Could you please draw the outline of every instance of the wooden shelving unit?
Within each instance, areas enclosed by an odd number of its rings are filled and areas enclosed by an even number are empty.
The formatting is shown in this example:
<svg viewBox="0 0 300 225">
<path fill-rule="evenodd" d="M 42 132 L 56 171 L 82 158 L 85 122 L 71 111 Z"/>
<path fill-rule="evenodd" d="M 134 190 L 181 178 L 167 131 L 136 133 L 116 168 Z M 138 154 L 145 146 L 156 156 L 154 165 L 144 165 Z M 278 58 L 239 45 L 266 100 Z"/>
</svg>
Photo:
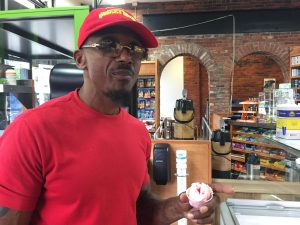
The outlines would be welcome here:
<svg viewBox="0 0 300 225">
<path fill-rule="evenodd" d="M 237 135 L 246 135 L 250 137 L 255 137 L 259 138 L 262 136 L 259 134 L 255 134 L 247 133 L 236 131 L 232 131 L 232 134 Z"/>
<path fill-rule="evenodd" d="M 232 142 L 237 142 L 247 144 L 259 146 L 263 147 L 274 148 L 281 148 L 281 147 L 276 145 L 264 143 L 261 142 L 247 141 L 235 138 L 232 138 Z"/>
<path fill-rule="evenodd" d="M 296 89 L 295 90 L 296 94 L 295 99 L 296 103 L 299 103 L 300 101 L 300 46 L 295 46 L 290 48 L 290 78 L 291 86 Z"/>
<path fill-rule="evenodd" d="M 144 122 L 148 129 L 149 133 L 154 133 L 159 125 L 159 99 L 160 75 L 159 77 L 160 69 L 159 61 L 155 60 L 153 61 L 143 61 L 141 66 L 137 83 L 137 118 Z"/>
<path fill-rule="evenodd" d="M 284 156 L 276 155 L 272 155 L 264 153 L 257 151 L 253 152 L 253 151 L 246 150 L 237 148 L 232 148 L 232 150 L 238 152 L 251 154 L 254 153 L 260 156 L 267 158 L 282 160 L 286 158 Z"/>
<path fill-rule="evenodd" d="M 237 113 L 241 113 L 241 118 L 242 119 L 236 120 L 240 122 L 244 122 L 255 123 L 256 122 L 256 118 L 258 111 L 258 102 L 255 102 L 250 100 L 248 101 L 240 102 L 240 103 L 243 107 L 243 109 L 242 110 L 238 110 Z"/>
</svg>

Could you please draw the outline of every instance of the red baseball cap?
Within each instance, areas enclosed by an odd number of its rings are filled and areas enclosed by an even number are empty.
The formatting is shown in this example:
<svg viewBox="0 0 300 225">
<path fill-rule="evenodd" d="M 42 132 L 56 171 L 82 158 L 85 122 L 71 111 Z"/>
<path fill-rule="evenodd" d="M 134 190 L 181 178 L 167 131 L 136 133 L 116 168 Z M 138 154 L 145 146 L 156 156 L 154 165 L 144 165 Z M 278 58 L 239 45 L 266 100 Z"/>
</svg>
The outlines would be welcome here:
<svg viewBox="0 0 300 225">
<path fill-rule="evenodd" d="M 157 40 L 151 31 L 144 25 L 136 20 L 133 15 L 126 11 L 120 8 L 108 7 L 110 8 L 97 8 L 91 11 L 85 19 L 81 27 L 79 32 L 78 43 L 78 47 L 79 49 L 86 39 L 93 33 L 102 29 L 113 26 L 122 26 L 127 28 L 131 30 L 138 35 L 143 44 L 147 48 L 154 48 L 158 46 Z"/>
</svg>

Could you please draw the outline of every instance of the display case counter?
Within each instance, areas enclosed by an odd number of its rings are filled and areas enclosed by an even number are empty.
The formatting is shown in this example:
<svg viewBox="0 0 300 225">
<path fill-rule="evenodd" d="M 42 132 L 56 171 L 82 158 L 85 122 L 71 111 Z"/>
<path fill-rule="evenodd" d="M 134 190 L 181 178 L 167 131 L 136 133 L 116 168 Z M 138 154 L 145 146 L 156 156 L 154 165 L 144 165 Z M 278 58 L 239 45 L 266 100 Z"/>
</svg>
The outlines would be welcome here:
<svg viewBox="0 0 300 225">
<path fill-rule="evenodd" d="M 276 137 L 276 135 L 264 135 L 264 138 L 270 142 L 271 144 L 278 145 L 285 149 L 287 151 L 295 155 L 300 158 L 300 140 L 291 140 L 279 138 Z"/>
<path fill-rule="evenodd" d="M 300 220 L 300 202 L 280 201 L 261 201 L 255 200 L 233 199 L 228 199 L 227 201 L 221 204 L 221 224 L 224 225 L 253 225 L 251 224 L 260 225 L 270 224 L 275 225 L 281 225 L 286 223 L 290 225 L 298 225 Z"/>
<path fill-rule="evenodd" d="M 220 197 L 220 201 L 224 204 L 229 199 L 246 199 L 266 201 L 275 201 L 279 202 L 284 201 L 292 201 L 290 202 L 300 201 L 300 182 L 283 182 L 255 180 L 245 180 L 223 179 L 213 179 L 213 183 L 220 184 L 224 186 L 229 186 L 233 188 L 235 192 L 233 195 L 223 194 L 225 193 L 216 193 Z M 216 214 L 215 221 L 216 219 L 216 225 L 222 224 L 219 217 L 220 213 L 220 209 L 218 207 Z"/>
<path fill-rule="evenodd" d="M 300 140 L 293 141 L 275 138 L 276 128 L 276 124 L 272 123 L 249 123 L 245 122 L 229 121 L 232 144 L 231 160 L 232 172 L 232 176 L 234 179 L 237 175 L 239 179 L 247 178 L 247 175 L 251 177 L 250 171 L 245 170 L 247 166 L 249 167 L 251 157 L 255 156 L 259 162 L 257 163 L 260 167 L 259 179 L 273 181 L 286 181 L 299 182 L 300 178 L 300 170 L 296 165 L 296 159 L 300 157 L 300 152 L 297 148 L 297 144 L 300 145 Z"/>
<path fill-rule="evenodd" d="M 300 157 L 300 140 L 291 140 L 279 138 L 277 138 L 275 134 L 268 134 L 261 136 L 270 144 L 277 145 L 286 150 L 292 154 L 294 154 L 299 157 Z M 276 128 L 276 124 L 274 123 L 265 123 L 267 124 L 259 123 L 251 123 L 243 122 L 229 121 L 228 123 L 233 126 L 241 126 L 257 128 L 264 128 L 272 130 L 275 130 Z"/>
</svg>

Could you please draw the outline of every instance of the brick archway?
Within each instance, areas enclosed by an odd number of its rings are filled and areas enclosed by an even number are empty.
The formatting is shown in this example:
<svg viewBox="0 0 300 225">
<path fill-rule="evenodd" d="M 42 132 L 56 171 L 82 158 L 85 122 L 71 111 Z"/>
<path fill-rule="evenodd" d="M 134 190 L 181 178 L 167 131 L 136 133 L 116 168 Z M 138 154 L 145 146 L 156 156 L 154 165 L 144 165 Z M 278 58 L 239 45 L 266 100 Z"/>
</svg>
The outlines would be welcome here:
<svg viewBox="0 0 300 225">
<path fill-rule="evenodd" d="M 152 52 L 151 56 L 159 61 L 163 68 L 170 60 L 171 60 L 177 56 L 184 55 L 191 55 L 196 57 L 207 70 L 208 74 L 210 75 L 214 73 L 216 69 L 216 63 L 209 51 L 201 46 L 197 44 L 193 43 L 184 43 L 180 44 L 177 44 L 163 45 L 156 49 Z"/>
<path fill-rule="evenodd" d="M 250 42 L 252 43 L 247 43 L 241 46 L 237 49 L 236 48 L 235 62 L 239 61 L 242 58 L 247 55 L 255 53 L 265 53 L 272 57 L 272 58 L 279 66 L 282 72 L 285 82 L 288 82 L 289 78 L 289 48 L 286 46 L 281 45 L 277 43 L 267 42 Z M 225 76 L 231 76 L 232 72 L 230 68 L 232 63 L 231 59 L 228 59 L 224 64 L 224 72 Z"/>
<path fill-rule="evenodd" d="M 193 43 L 179 43 L 181 44 L 175 43 L 177 44 L 163 45 L 153 51 L 150 57 L 159 61 L 163 69 L 169 61 L 178 56 L 187 55 L 191 55 L 197 58 L 202 65 L 204 66 L 207 71 L 208 76 L 209 90 L 221 87 L 215 83 L 219 83 L 219 80 L 212 79 L 213 77 L 217 77 L 221 75 L 219 67 L 209 51 L 201 46 L 197 44 Z M 209 111 L 214 111 L 214 105 L 217 105 L 215 101 L 211 103 L 211 92 L 214 96 L 217 90 L 212 90 L 214 91 L 209 91 L 208 96 L 210 104 Z"/>
<path fill-rule="evenodd" d="M 257 53 L 265 53 L 273 59 L 279 66 L 282 72 L 285 82 L 288 82 L 289 78 L 289 49 L 287 46 L 281 45 L 277 43 L 267 42 L 250 42 L 252 43 L 247 43 L 243 45 L 236 49 L 235 62 L 237 62 L 242 58 L 250 54 Z M 224 77 L 230 77 L 234 76 L 232 69 L 232 60 L 233 56 L 232 56 L 224 62 Z M 231 89 L 231 85 L 231 80 L 229 85 Z"/>
</svg>

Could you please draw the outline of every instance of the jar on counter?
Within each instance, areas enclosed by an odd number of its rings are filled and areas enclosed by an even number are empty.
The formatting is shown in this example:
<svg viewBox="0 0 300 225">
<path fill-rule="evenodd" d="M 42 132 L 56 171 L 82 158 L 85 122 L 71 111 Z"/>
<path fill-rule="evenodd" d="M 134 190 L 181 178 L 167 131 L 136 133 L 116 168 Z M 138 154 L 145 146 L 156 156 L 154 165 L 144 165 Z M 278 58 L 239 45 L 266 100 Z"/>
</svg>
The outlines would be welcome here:
<svg viewBox="0 0 300 225">
<path fill-rule="evenodd" d="M 9 69 L 5 71 L 6 83 L 10 85 L 16 85 L 16 74 L 15 70 L 11 69 Z"/>
</svg>

